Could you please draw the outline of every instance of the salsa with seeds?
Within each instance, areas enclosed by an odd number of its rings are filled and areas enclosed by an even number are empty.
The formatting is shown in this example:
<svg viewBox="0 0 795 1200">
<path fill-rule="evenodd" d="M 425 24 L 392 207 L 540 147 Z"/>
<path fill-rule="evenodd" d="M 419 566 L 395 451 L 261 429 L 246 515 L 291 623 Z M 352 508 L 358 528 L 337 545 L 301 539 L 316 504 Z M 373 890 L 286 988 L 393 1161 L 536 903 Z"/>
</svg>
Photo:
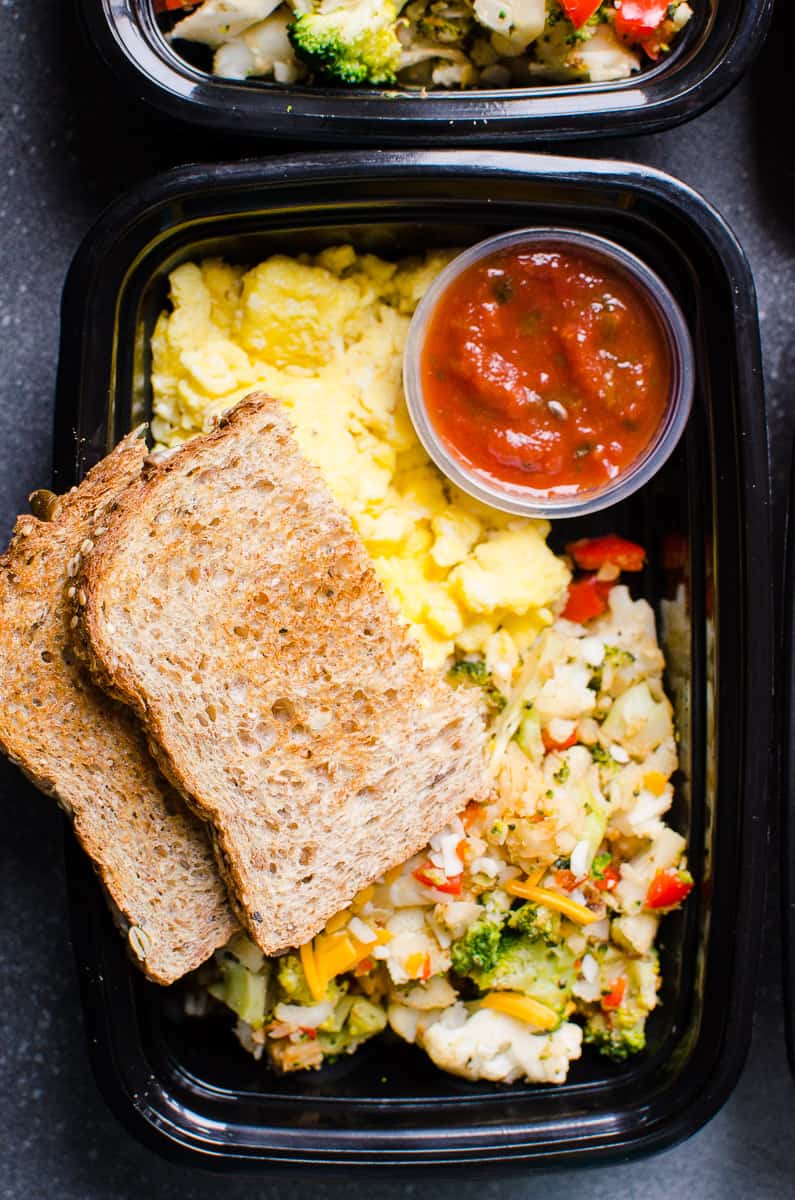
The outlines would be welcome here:
<svg viewBox="0 0 795 1200">
<path fill-rule="evenodd" d="M 504 485 L 541 494 L 572 495 L 602 486 L 629 467 L 651 442 L 664 416 L 671 384 L 670 355 L 656 314 L 640 288 L 600 256 L 564 246 L 548 245 L 543 250 L 504 250 L 471 265 L 444 291 L 431 316 L 421 358 L 422 387 L 429 419 L 451 452 L 469 468 Z"/>
</svg>

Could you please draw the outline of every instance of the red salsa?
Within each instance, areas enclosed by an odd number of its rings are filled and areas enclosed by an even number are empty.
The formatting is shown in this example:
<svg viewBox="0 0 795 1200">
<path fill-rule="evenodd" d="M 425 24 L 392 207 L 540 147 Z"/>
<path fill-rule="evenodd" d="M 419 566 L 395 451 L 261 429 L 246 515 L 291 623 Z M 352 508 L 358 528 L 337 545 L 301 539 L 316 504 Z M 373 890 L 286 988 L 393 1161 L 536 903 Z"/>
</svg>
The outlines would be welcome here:
<svg viewBox="0 0 795 1200">
<path fill-rule="evenodd" d="M 601 486 L 624 471 L 649 445 L 665 413 L 671 380 L 670 355 L 656 314 L 640 289 L 602 258 L 572 247 L 547 245 L 542 249 L 501 251 L 470 266 L 443 292 L 431 316 L 419 368 L 428 418 L 451 452 L 468 467 L 500 483 L 545 494 L 571 495 Z"/>
</svg>

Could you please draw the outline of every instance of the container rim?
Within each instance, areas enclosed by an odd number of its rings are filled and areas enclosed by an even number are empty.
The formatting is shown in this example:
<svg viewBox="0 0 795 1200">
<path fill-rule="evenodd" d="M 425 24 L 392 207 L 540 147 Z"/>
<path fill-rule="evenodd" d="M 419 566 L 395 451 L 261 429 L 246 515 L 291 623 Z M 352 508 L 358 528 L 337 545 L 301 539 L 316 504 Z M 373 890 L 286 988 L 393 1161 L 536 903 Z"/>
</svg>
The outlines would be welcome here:
<svg viewBox="0 0 795 1200">
<path fill-rule="evenodd" d="M 425 450 L 443 474 L 469 495 L 497 509 L 517 515 L 544 518 L 570 518 L 592 514 L 623 501 L 654 477 L 673 452 L 684 431 L 692 406 L 695 372 L 694 352 L 688 326 L 679 304 L 663 281 L 642 259 L 609 238 L 564 226 L 534 226 L 505 232 L 483 240 L 457 255 L 434 279 L 416 309 L 410 325 L 404 357 L 403 380 L 408 409 L 415 430 Z M 431 422 L 424 399 L 421 375 L 421 362 L 425 337 L 435 307 L 452 283 L 476 262 L 514 246 L 561 245 L 583 249 L 617 267 L 622 274 L 637 284 L 656 316 L 666 344 L 670 362 L 671 382 L 664 415 L 649 444 L 625 470 L 602 486 L 571 496 L 529 494 L 507 485 L 504 489 L 456 457 Z"/>
</svg>

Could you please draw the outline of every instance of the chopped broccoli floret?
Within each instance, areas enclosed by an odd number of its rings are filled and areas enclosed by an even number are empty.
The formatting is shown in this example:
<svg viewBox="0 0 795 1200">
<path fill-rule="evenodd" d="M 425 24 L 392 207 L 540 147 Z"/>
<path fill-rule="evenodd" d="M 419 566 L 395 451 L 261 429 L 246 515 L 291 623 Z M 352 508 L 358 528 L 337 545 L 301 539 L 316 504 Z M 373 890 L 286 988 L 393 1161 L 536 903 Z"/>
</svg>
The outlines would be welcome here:
<svg viewBox="0 0 795 1200">
<path fill-rule="evenodd" d="M 276 1000 L 293 1004 L 311 1006 L 317 1002 L 309 989 L 299 956 L 295 954 L 286 954 L 277 959 L 276 973 L 278 989 Z M 324 999 L 335 1005 L 346 995 L 348 988 L 348 981 L 341 977 L 328 982 Z"/>
<path fill-rule="evenodd" d="M 599 1053 L 616 1061 L 622 1061 L 645 1048 L 645 1015 L 636 1015 L 628 1019 L 619 1012 L 609 1017 L 601 1011 L 597 1010 L 588 1016 L 583 1035 L 585 1043 L 593 1046 Z"/>
<path fill-rule="evenodd" d="M 261 1027 L 265 1018 L 268 987 L 268 972 L 256 973 L 230 957 L 226 957 L 219 965 L 220 979 L 208 987 L 209 993 L 228 1007 L 242 1020 L 255 1028 Z"/>
<path fill-rule="evenodd" d="M 540 938 L 549 945 L 557 945 L 561 939 L 561 914 L 542 905 L 527 902 L 512 912 L 508 921 L 508 927 L 532 938 Z"/>
<path fill-rule="evenodd" d="M 469 975 L 474 971 L 487 971 L 493 969 L 496 964 L 500 948 L 501 932 L 500 924 L 481 918 L 470 926 L 463 938 L 454 943 L 451 948 L 451 958 L 453 970 L 460 975 Z"/>
<path fill-rule="evenodd" d="M 451 946 L 452 969 L 459 975 L 469 978 L 481 992 L 496 990 L 518 991 L 544 1004 L 563 1017 L 576 979 L 575 955 L 561 938 L 562 922 L 560 914 L 542 905 L 526 903 L 512 911 L 508 910 L 491 919 L 481 917 L 471 925 L 464 936 Z"/>
<path fill-rule="evenodd" d="M 362 996 L 352 997 L 346 997 L 342 1003 L 337 1005 L 336 1012 L 340 1015 L 344 1012 L 344 1020 L 325 1023 L 319 1027 L 317 1038 L 326 1060 L 330 1061 L 342 1054 L 352 1054 L 362 1043 L 385 1029 L 387 1019 L 385 1010 L 379 1005 L 374 1003 Z"/>
<path fill-rule="evenodd" d="M 594 1006 L 585 1018 L 584 1041 L 595 1047 L 599 1053 L 620 1062 L 645 1048 L 645 1025 L 648 1014 L 655 1007 L 659 980 L 659 965 L 656 951 L 651 951 L 645 957 L 629 961 L 624 957 L 626 984 L 618 1007 L 606 1009 L 605 995 L 599 1007 Z M 612 956 L 614 969 L 622 957 L 614 949 L 605 947 L 606 954 Z M 608 982 L 612 979 L 613 972 L 609 971 Z"/>
<path fill-rule="evenodd" d="M 311 1005 L 315 1002 L 306 980 L 299 956 L 295 954 L 286 954 L 277 960 L 277 981 L 286 1001 L 294 1004 Z"/>
<path fill-rule="evenodd" d="M 635 656 L 630 652 L 620 647 L 611 645 L 606 645 L 605 651 L 604 661 L 615 667 L 630 666 L 635 660 Z"/>
<path fill-rule="evenodd" d="M 487 702 L 497 711 L 501 711 L 507 703 L 506 698 L 495 685 L 483 659 L 459 659 L 448 669 L 448 677 L 452 682 L 467 681 L 477 685 L 483 688 Z"/>
<path fill-rule="evenodd" d="M 489 676 L 484 659 L 460 659 L 451 666 L 448 672 L 448 677 L 452 680 L 466 679 L 481 686 L 485 686 L 489 681 Z"/>
<path fill-rule="evenodd" d="M 595 855 L 592 863 L 591 872 L 595 879 L 603 879 L 605 870 L 610 864 L 612 860 L 612 854 L 608 851 Z"/>
<path fill-rule="evenodd" d="M 569 763 L 564 761 L 561 767 L 553 775 L 553 779 L 557 784 L 562 785 L 568 780 L 570 773 L 570 768 Z"/>
<path fill-rule="evenodd" d="M 574 956 L 565 945 L 552 946 L 540 938 L 531 938 L 525 935 L 514 935 L 506 931 L 501 941 L 497 963 L 491 971 L 475 972 L 470 976 L 481 990 L 508 990 L 519 991 L 561 1013 L 570 997 L 576 974 L 574 967 Z"/>
<path fill-rule="evenodd" d="M 431 40 L 444 45 L 452 45 L 462 42 L 469 31 L 471 22 L 464 20 L 452 20 L 434 13 L 426 13 L 417 20 L 417 32 L 421 38 Z"/>
<path fill-rule="evenodd" d="M 299 16 L 288 28 L 288 36 L 298 56 L 311 68 L 336 81 L 347 84 L 367 83 L 375 85 L 394 84 L 402 50 L 395 29 L 397 10 L 391 0 L 353 0 L 327 11 L 313 11 Z"/>
<path fill-rule="evenodd" d="M 353 1002 L 348 1019 L 347 1029 L 351 1037 L 359 1039 L 371 1037 L 385 1028 L 387 1019 L 384 1009 L 379 1005 L 375 1004 L 363 997 L 357 996 Z"/>
</svg>

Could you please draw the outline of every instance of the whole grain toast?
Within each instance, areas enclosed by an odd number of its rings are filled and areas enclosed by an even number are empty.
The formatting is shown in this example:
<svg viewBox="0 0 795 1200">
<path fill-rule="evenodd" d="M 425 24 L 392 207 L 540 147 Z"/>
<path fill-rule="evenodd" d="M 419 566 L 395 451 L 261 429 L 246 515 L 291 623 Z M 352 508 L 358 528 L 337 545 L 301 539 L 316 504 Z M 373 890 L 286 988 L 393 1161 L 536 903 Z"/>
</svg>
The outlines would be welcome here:
<svg viewBox="0 0 795 1200">
<path fill-rule="evenodd" d="M 101 685 L 133 707 L 144 724 L 161 767 L 192 807 L 211 824 L 219 864 L 238 915 L 262 950 L 271 955 L 306 942 L 368 882 L 417 851 L 471 799 L 489 794 L 483 751 L 484 722 L 473 698 L 424 670 L 417 647 L 386 598 L 366 551 L 318 472 L 300 454 L 282 405 L 257 393 L 240 402 L 215 428 L 155 463 L 125 493 L 90 555 L 81 564 L 76 610 L 81 647 Z"/>
<path fill-rule="evenodd" d="M 71 606 L 67 593 L 77 589 L 73 578 L 82 551 L 88 549 L 122 490 L 139 476 L 147 447 L 132 434 L 89 473 L 79 487 L 59 498 L 49 493 L 36 494 L 37 515 L 19 516 L 8 551 L 0 558 L 0 747 L 42 791 L 56 798 L 71 817 L 77 837 L 94 864 L 136 961 L 151 979 L 166 985 L 206 960 L 238 927 L 230 910 L 205 829 L 161 775 L 147 750 L 145 739 L 132 713 L 96 688 L 74 654 L 71 642 Z"/>
</svg>

